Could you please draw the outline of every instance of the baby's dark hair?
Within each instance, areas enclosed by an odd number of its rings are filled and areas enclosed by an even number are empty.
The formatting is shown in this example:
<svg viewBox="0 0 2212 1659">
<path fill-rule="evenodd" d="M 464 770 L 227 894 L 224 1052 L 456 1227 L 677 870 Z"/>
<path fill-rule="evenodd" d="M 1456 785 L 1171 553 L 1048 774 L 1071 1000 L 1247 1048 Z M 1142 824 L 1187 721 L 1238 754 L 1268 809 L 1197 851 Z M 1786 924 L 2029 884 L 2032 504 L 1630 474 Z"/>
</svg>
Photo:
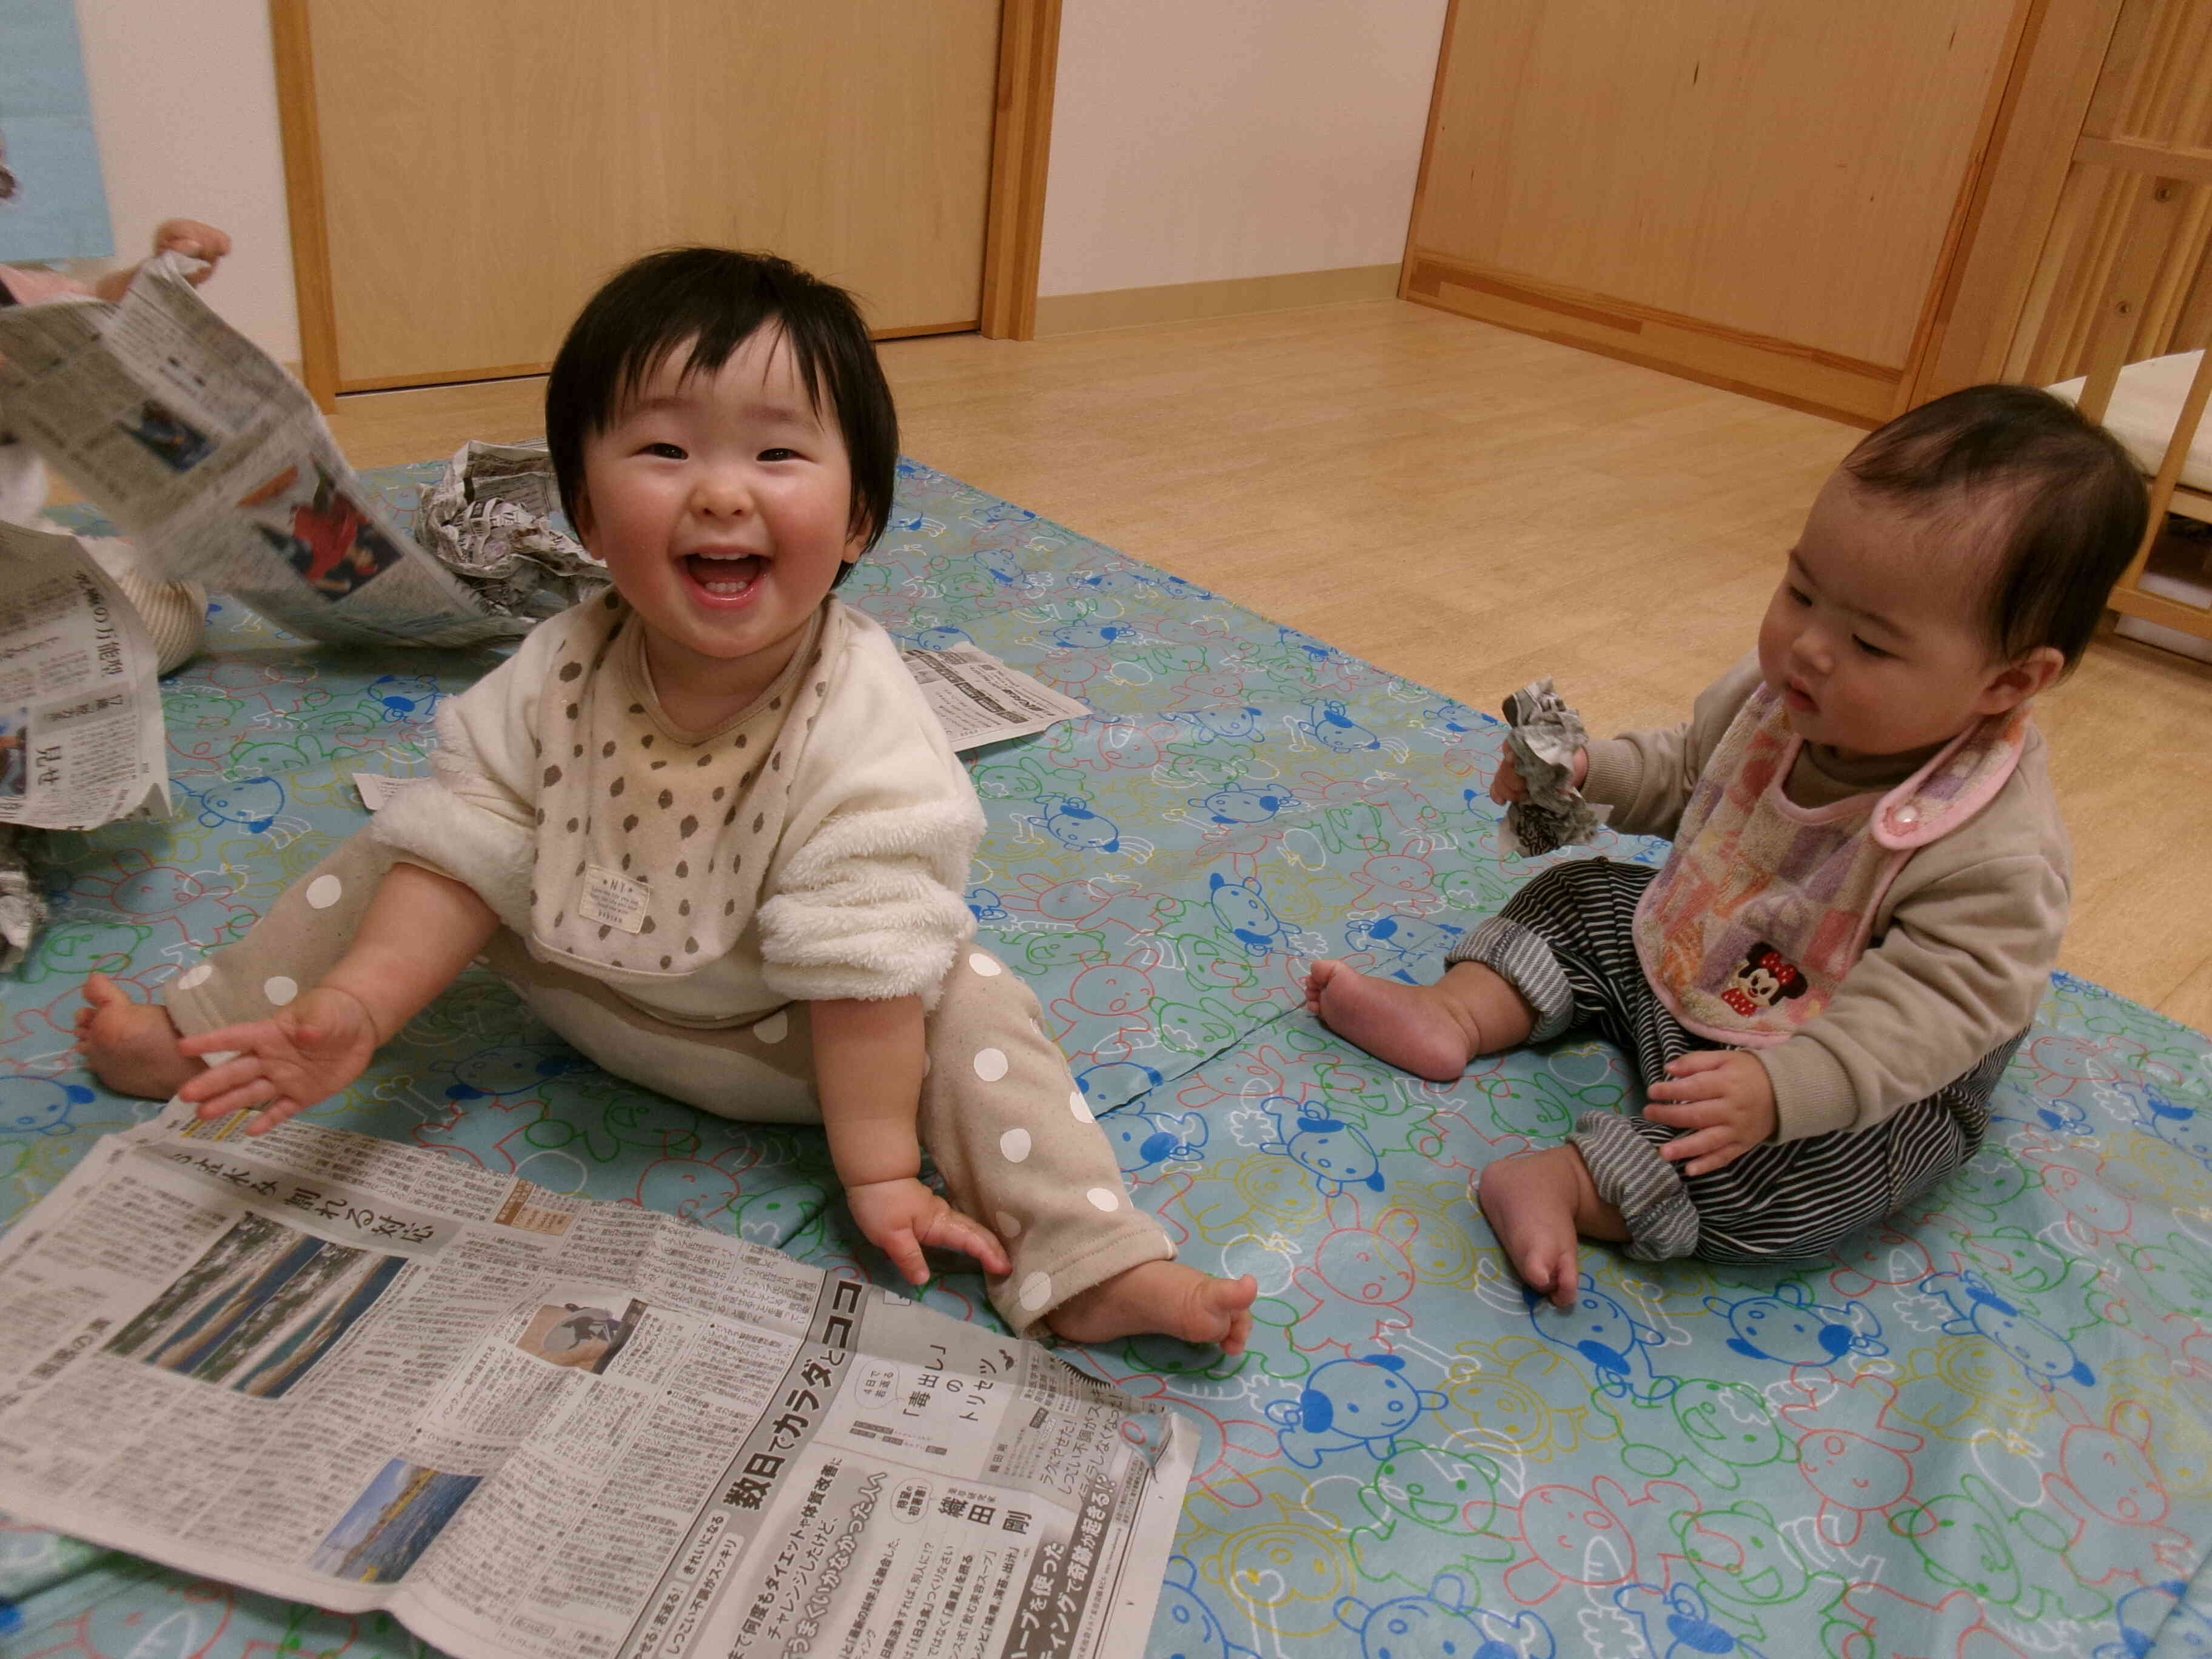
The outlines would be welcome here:
<svg viewBox="0 0 2212 1659">
<path fill-rule="evenodd" d="M 2044 645 L 2057 648 L 2069 669 L 2087 649 L 2101 620 L 2106 597 L 2140 545 L 2148 523 L 2148 490 L 2135 464 L 2121 443 L 2064 400 L 2027 385 L 1992 384 L 1966 388 L 1911 410 L 1869 434 L 1846 457 L 1842 467 L 1860 486 L 1910 507 L 1963 511 L 1972 527 L 1992 538 L 1986 627 L 1999 659 L 2010 662 Z M 1994 521 L 1982 514 L 1997 506 Z"/>
<path fill-rule="evenodd" d="M 611 426 L 669 354 L 689 348 L 684 372 L 714 374 L 750 336 L 765 327 L 780 330 L 816 413 L 835 416 L 852 468 L 850 533 L 872 547 L 889 522 L 898 450 L 896 409 L 867 330 L 850 295 L 774 255 L 703 246 L 665 250 L 638 259 L 611 277 L 586 303 L 568 331 L 551 368 L 544 395 L 547 441 L 564 508 L 574 522 L 585 494 L 584 452 L 590 439 Z"/>
</svg>

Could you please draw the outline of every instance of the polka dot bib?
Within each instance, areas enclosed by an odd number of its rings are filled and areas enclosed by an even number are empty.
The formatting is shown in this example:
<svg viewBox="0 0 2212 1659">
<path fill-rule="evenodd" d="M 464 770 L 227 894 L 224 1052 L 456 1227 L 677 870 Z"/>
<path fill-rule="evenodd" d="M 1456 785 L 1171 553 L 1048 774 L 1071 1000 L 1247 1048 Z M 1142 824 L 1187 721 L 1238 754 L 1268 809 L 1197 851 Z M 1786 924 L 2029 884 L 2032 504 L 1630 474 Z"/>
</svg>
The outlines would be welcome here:
<svg viewBox="0 0 2212 1659">
<path fill-rule="evenodd" d="M 761 698 L 723 726 L 704 735 L 684 732 L 665 718 L 646 665 L 642 625 L 617 594 L 542 624 L 559 629 L 547 679 L 531 697 L 531 738 L 536 770 L 538 839 L 531 899 L 534 955 L 578 967 L 608 982 L 642 984 L 685 975 L 728 953 L 755 920 L 770 860 L 783 830 L 792 781 L 827 690 L 818 665 L 842 647 L 848 623 L 833 600 L 815 615 L 789 666 Z"/>
<path fill-rule="evenodd" d="M 2016 770 L 2031 725 L 2026 707 L 1972 726 L 1887 794 L 1863 793 L 1816 808 L 1790 802 L 1784 787 L 1802 747 L 1780 698 L 1762 684 L 1739 711 L 1696 784 L 1677 829 L 1673 854 L 1639 900 L 1633 932 L 1641 966 L 1656 993 L 1686 1028 L 1714 1040 L 1747 1048 L 1778 1044 L 1819 1015 L 1866 948 L 1882 900 L 1911 853 L 1972 821 Z"/>
</svg>

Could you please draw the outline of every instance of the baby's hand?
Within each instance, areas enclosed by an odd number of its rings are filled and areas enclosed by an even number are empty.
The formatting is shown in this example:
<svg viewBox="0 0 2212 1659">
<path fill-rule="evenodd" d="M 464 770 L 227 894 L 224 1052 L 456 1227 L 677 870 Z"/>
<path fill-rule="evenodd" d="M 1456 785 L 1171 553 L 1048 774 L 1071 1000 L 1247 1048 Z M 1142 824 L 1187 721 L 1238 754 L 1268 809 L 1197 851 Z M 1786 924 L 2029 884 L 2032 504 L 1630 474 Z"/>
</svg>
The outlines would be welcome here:
<svg viewBox="0 0 2212 1659">
<path fill-rule="evenodd" d="M 1778 1123 L 1772 1087 L 1767 1071 L 1752 1054 L 1741 1050 L 1702 1050 L 1681 1056 L 1667 1066 L 1668 1080 L 1650 1087 L 1644 1115 L 1662 1125 L 1688 1131 L 1660 1148 L 1662 1157 L 1672 1162 L 1688 1161 L 1685 1174 L 1696 1176 L 1723 1167 L 1748 1150 L 1771 1139 Z"/>
<path fill-rule="evenodd" d="M 343 1090 L 364 1071 L 381 1041 L 366 1008 L 349 992 L 319 987 L 303 994 L 270 1019 L 229 1027 L 183 1039 L 178 1047 L 188 1056 L 234 1051 L 235 1057 L 211 1067 L 181 1087 L 179 1097 L 198 1105 L 198 1116 L 205 1121 L 258 1107 L 264 1109 L 246 1127 L 248 1135 L 264 1134 L 296 1114 Z"/>
<path fill-rule="evenodd" d="M 1519 772 L 1513 753 L 1509 749 L 1503 753 L 1490 789 L 1490 797 L 1495 804 L 1503 805 L 1520 803 L 1527 798 L 1528 786 Z M 1571 782 L 1578 789 L 1587 777 L 1589 763 L 1587 749 L 1577 751 Z"/>
<path fill-rule="evenodd" d="M 190 219 L 173 219 L 163 222 L 155 234 L 154 252 L 156 256 L 173 251 L 204 262 L 204 267 L 188 278 L 196 286 L 212 276 L 215 265 L 232 251 L 231 239 L 221 229 Z"/>
<path fill-rule="evenodd" d="M 923 1253 L 925 1247 L 957 1250 L 975 1258 L 990 1275 L 1005 1275 L 1012 1267 L 1002 1245 L 991 1231 L 957 1210 L 917 1178 L 912 1176 L 848 1186 L 845 1193 L 854 1217 L 865 1236 L 885 1253 L 910 1284 L 926 1285 L 929 1276 Z"/>
</svg>

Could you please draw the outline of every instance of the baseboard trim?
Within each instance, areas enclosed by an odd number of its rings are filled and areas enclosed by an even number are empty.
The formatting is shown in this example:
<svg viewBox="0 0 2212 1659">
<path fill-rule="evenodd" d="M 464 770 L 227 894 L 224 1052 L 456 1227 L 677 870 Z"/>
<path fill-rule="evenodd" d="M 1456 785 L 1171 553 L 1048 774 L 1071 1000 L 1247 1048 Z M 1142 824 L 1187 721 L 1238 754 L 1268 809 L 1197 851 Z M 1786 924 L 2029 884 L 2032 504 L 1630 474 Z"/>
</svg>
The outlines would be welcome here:
<svg viewBox="0 0 2212 1659">
<path fill-rule="evenodd" d="M 1041 297 L 1036 301 L 1036 337 L 1080 333 L 1153 324 L 1389 300 L 1396 296 L 1400 267 L 1395 264 Z"/>
<path fill-rule="evenodd" d="M 1904 371 L 1665 311 L 1489 271 L 1415 247 L 1406 262 L 1405 299 L 1851 424 L 1871 428 L 1889 417 L 1899 397 Z"/>
</svg>

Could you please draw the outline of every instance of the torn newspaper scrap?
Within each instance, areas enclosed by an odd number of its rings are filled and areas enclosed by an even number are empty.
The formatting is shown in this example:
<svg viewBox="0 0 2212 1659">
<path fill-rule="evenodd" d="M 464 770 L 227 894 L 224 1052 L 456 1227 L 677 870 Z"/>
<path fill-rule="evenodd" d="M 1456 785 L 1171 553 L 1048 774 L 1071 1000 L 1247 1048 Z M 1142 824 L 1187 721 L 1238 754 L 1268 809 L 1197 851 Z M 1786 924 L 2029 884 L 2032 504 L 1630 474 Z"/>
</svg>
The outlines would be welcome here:
<svg viewBox="0 0 2212 1659">
<path fill-rule="evenodd" d="M 0 398 L 15 435 L 33 446 L 172 576 L 227 592 L 272 622 L 305 637 L 325 641 L 454 646 L 520 635 L 534 619 L 501 617 L 411 540 L 343 460 L 307 391 L 202 301 L 182 274 L 186 262 L 174 253 L 148 262 L 119 305 L 84 298 L 0 309 Z"/>
<path fill-rule="evenodd" d="M 549 453 L 542 445 L 500 445 L 471 441 L 455 454 L 444 474 L 421 498 L 416 532 L 422 545 L 498 614 L 539 621 L 605 591 L 611 580 L 605 567 L 568 533 Z"/>
<path fill-rule="evenodd" d="M 1083 1375 L 1041 1348 L 669 1215 L 559 1194 L 422 1149 L 295 1122 L 249 1141 L 238 1118 L 202 1125 L 174 1103 L 155 1121 L 104 1139 L 0 1242 L 0 1485 L 13 1517 L 267 1593 L 352 1613 L 381 1609 L 456 1659 L 707 1659 L 837 1653 L 891 1659 L 1141 1659 L 1199 1438 L 1184 1417 Z"/>
<path fill-rule="evenodd" d="M 1539 857 L 1565 846 L 1589 843 L 1609 815 L 1610 808 L 1588 803 L 1573 781 L 1576 756 L 1588 744 L 1588 734 L 1577 712 L 1559 696 L 1549 677 L 1535 681 L 1507 698 L 1503 711 L 1509 726 L 1506 744 L 1528 791 L 1526 799 L 1507 806 L 1502 842 L 1508 856 Z"/>
<path fill-rule="evenodd" d="M 1085 704 L 1052 690 L 1028 675 L 1011 668 L 973 644 L 962 642 L 945 651 L 907 650 L 902 659 L 945 729 L 956 752 L 1044 731 L 1064 720 L 1089 718 L 1093 712 Z"/>
<path fill-rule="evenodd" d="M 0 520 L 0 823 L 43 829 L 86 830 L 137 815 L 167 817 L 170 811 L 162 704 L 155 675 L 155 650 L 135 606 L 73 535 L 40 532 Z"/>
</svg>

